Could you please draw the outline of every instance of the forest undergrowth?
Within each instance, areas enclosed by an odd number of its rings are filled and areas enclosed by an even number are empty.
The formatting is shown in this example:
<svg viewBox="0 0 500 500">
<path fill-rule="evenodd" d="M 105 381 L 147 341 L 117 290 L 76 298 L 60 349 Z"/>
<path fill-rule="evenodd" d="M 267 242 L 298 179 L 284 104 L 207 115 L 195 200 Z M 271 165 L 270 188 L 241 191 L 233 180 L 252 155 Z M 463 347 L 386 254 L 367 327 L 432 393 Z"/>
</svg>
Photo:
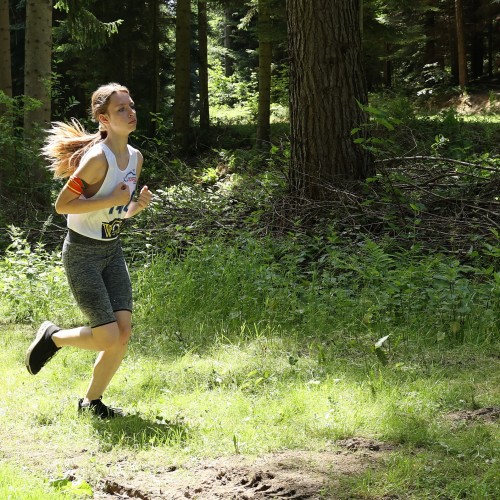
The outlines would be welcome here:
<svg viewBox="0 0 500 500">
<path fill-rule="evenodd" d="M 0 374 L 5 382 L 0 390 L 0 459 L 8 465 L 0 473 L 0 492 L 26 499 L 26 484 L 36 492 L 34 498 L 86 495 L 104 498 L 110 484 L 131 484 L 146 498 L 155 498 L 158 473 L 171 467 L 195 475 L 194 460 L 259 456 L 299 449 L 314 453 L 362 452 L 360 466 L 340 477 L 334 469 L 323 472 L 312 494 L 303 475 L 294 479 L 305 498 L 499 498 L 499 407 L 500 227 L 498 114 L 491 113 L 476 121 L 448 109 L 432 116 L 420 116 L 402 99 L 371 108 L 372 140 L 359 146 L 372 149 L 377 173 L 354 190 L 331 186 L 331 199 L 314 203 L 289 194 L 287 187 L 288 148 L 285 136 L 279 136 L 267 152 L 224 146 L 190 159 L 164 157 L 161 141 L 141 140 L 149 170 L 144 179 L 156 195 L 151 209 L 124 229 L 123 241 L 131 271 L 135 298 L 134 335 L 127 358 L 108 394 L 130 412 L 124 421 L 105 423 L 76 419 L 74 404 L 87 379 L 93 353 L 63 351 L 33 380 L 24 370 L 22 358 L 36 325 L 45 319 L 73 327 L 84 321 L 72 300 L 59 259 L 64 222 L 47 214 L 36 227 L 10 223 L 0 266 L 0 334 L 3 345 Z M 264 498 L 263 478 L 248 495 L 252 477 L 224 493 L 239 498 L 245 483 L 247 498 Z M 186 484 L 163 498 L 197 497 Z M 215 498 L 215 488 L 199 485 L 198 498 Z M 283 469 L 267 481 L 291 496 L 289 484 L 274 485 Z M 377 458 L 366 454 L 385 449 Z M 25 446 L 32 454 L 17 451 Z"/>
</svg>

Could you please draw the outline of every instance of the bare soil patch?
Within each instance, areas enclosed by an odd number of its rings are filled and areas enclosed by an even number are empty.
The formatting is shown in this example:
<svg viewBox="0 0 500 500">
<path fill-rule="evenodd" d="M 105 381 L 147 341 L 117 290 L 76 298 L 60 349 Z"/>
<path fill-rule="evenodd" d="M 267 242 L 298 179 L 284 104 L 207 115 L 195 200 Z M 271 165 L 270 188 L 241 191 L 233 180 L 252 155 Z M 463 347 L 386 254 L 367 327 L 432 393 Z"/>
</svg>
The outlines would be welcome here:
<svg viewBox="0 0 500 500">
<path fill-rule="evenodd" d="M 459 115 L 470 115 L 482 113 L 500 113 L 500 83 L 492 82 L 491 83 L 468 89 L 467 92 L 461 93 L 445 94 L 436 96 L 432 96 L 425 101 L 428 108 L 440 110 L 449 108 L 454 109 Z"/>
<path fill-rule="evenodd" d="M 392 449 L 389 445 L 359 438 L 355 438 L 335 443 L 340 449 L 336 451 L 315 452 L 305 451 L 286 451 L 268 454 L 256 458 L 252 458 L 239 455 L 208 460 L 196 461 L 181 468 L 169 467 L 154 472 L 148 471 L 135 473 L 133 479 L 129 475 L 126 462 L 121 471 L 114 467 L 114 472 L 95 487 L 95 499 L 124 498 L 135 498 L 151 500 L 163 499 L 174 500 L 186 499 L 199 500 L 252 500 L 273 498 L 318 500 L 326 498 L 323 493 L 326 485 L 331 494 L 342 477 L 359 474 L 368 468 L 374 468 L 380 465 L 385 454 Z"/>
<path fill-rule="evenodd" d="M 451 106 L 455 105 L 458 113 L 463 114 L 471 114 L 487 112 L 500 112 L 500 92 L 498 88 L 488 92 L 484 91 L 472 91 L 468 94 L 465 94 L 450 102 Z"/>
<path fill-rule="evenodd" d="M 496 421 L 500 418 L 500 407 L 487 407 L 474 410 L 463 410 L 455 412 L 448 414 L 448 418 L 452 421 L 457 422 L 485 422 L 492 423 Z"/>
</svg>

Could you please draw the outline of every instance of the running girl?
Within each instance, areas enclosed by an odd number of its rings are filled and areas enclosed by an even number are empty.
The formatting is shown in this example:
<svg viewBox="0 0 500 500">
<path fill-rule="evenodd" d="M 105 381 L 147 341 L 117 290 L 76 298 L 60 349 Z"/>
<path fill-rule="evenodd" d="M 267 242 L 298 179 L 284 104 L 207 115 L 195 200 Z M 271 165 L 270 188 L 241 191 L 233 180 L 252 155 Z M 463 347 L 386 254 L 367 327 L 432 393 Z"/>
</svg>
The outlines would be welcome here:
<svg viewBox="0 0 500 500">
<path fill-rule="evenodd" d="M 123 220 L 134 216 L 150 204 L 152 195 L 147 186 L 143 186 L 135 202 L 133 197 L 143 164 L 143 155 L 128 144 L 129 135 L 136 129 L 137 121 L 134 103 L 127 88 L 115 83 L 100 86 L 92 95 L 91 112 L 94 119 L 99 125 L 99 133 L 88 134 L 75 118 L 71 124 L 54 123 L 43 149 L 55 177 L 70 178 L 59 194 L 54 207 L 59 214 L 67 214 L 68 232 L 63 245 L 63 262 L 69 284 L 78 305 L 87 317 L 90 325 L 71 329 L 61 329 L 48 320 L 42 324 L 26 354 L 25 363 L 29 372 L 34 375 L 64 346 L 71 346 L 98 352 L 91 379 L 84 397 L 78 400 L 78 411 L 89 411 L 102 418 L 112 418 L 121 414 L 120 410 L 105 405 L 101 398 L 124 358 L 131 333 L 132 297 L 130 278 L 121 248 L 119 236 Z"/>
</svg>

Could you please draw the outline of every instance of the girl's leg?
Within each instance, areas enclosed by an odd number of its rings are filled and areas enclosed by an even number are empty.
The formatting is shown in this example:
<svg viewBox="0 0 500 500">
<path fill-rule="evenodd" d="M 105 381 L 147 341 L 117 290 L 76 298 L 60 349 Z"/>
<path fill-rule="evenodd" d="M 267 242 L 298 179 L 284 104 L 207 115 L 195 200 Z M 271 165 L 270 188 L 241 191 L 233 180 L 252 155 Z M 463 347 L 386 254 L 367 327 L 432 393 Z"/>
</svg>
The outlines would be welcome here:
<svg viewBox="0 0 500 500">
<path fill-rule="evenodd" d="M 117 321 L 112 324 L 114 332 L 117 336 L 117 341 L 112 344 L 108 349 L 99 352 L 94 367 L 92 377 L 90 382 L 83 402 L 85 403 L 100 398 L 118 369 L 126 353 L 131 332 L 131 315 L 130 311 L 117 311 L 115 314 Z M 102 332 L 97 332 L 93 335 L 98 336 Z M 111 325 L 106 325 L 109 329 L 111 329 Z M 109 331 L 104 334 L 109 336 Z"/>
<path fill-rule="evenodd" d="M 106 418 L 115 416 L 115 412 L 103 404 L 100 399 L 120 365 L 125 355 L 131 332 L 132 292 L 130 278 L 119 241 L 103 244 L 94 242 L 79 236 L 75 237 L 70 231 L 71 238 L 67 239 L 63 251 L 63 260 L 68 280 L 78 305 L 88 318 L 91 325 L 103 325 L 95 328 L 82 327 L 70 330 L 60 330 L 51 334 L 51 341 L 56 347 L 69 346 L 98 351 L 98 355 L 93 369 L 93 373 L 85 397 L 79 401 L 79 409 L 91 408 L 96 415 Z"/>
<path fill-rule="evenodd" d="M 96 351 L 103 351 L 113 347 L 118 340 L 119 336 L 119 330 L 116 321 L 108 324 L 94 328 L 86 327 L 80 327 L 72 329 L 61 330 L 52 334 L 52 339 L 57 347 L 69 346 L 84 349 Z"/>
</svg>

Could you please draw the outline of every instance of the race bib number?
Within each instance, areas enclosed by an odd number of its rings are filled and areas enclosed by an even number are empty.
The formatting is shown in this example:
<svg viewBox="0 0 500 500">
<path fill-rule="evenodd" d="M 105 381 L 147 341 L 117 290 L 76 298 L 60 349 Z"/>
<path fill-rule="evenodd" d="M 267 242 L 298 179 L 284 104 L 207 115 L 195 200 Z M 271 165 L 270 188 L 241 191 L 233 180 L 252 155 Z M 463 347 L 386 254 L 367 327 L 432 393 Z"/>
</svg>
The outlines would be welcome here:
<svg viewBox="0 0 500 500">
<path fill-rule="evenodd" d="M 102 239 L 113 239 L 117 237 L 120 233 L 121 227 L 123 220 L 118 218 L 113 220 L 109 222 L 102 222 Z"/>
</svg>

